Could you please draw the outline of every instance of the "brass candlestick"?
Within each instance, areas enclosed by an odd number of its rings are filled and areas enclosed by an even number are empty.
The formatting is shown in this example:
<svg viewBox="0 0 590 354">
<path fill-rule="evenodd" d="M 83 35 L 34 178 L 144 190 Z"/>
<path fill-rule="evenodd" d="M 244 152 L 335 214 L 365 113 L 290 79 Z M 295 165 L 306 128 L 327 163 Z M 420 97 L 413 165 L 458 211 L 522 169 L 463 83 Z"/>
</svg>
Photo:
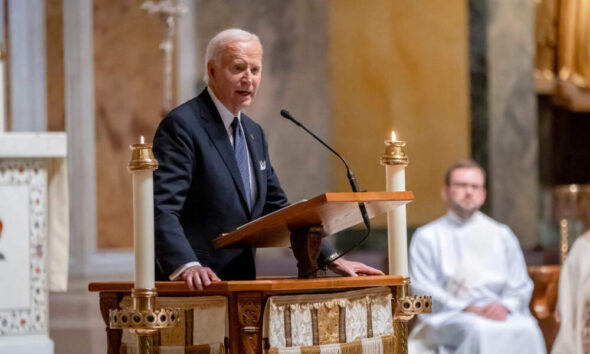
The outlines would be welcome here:
<svg viewBox="0 0 590 354">
<path fill-rule="evenodd" d="M 151 354 L 157 352 L 153 338 L 159 329 L 171 327 L 178 323 L 179 313 L 178 309 L 163 308 L 157 309 L 156 304 L 157 293 L 154 283 L 154 271 L 153 266 L 154 258 L 153 219 L 153 195 L 151 191 L 153 184 L 151 172 L 158 168 L 158 161 L 153 157 L 152 145 L 144 143 L 142 136 L 141 143 L 130 146 L 132 153 L 131 159 L 128 165 L 128 170 L 133 174 L 134 194 L 134 231 L 135 269 L 135 286 L 132 290 L 133 308 L 129 309 L 118 309 L 109 311 L 109 325 L 111 329 L 128 329 L 138 337 L 138 354 Z M 136 191 L 136 186 L 142 187 Z"/>
</svg>

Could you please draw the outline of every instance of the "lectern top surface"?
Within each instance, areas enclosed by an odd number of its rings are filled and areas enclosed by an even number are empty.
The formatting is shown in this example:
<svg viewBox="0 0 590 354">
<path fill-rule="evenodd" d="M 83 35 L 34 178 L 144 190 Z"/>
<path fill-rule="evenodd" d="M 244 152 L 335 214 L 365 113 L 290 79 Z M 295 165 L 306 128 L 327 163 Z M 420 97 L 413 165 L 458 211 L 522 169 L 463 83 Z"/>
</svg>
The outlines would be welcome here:
<svg viewBox="0 0 590 354">
<path fill-rule="evenodd" d="M 347 193 L 326 193 L 309 200 L 299 202 L 253 221 L 238 228 L 213 240 L 214 248 L 243 247 L 253 247 L 257 248 L 274 247 L 290 247 L 290 232 L 309 226 L 321 225 L 327 236 L 351 227 L 362 222 L 362 218 L 359 208 L 359 203 L 364 203 L 370 218 L 387 212 L 399 206 L 407 204 L 415 198 L 411 190 L 403 192 L 369 192 Z"/>
<path fill-rule="evenodd" d="M 212 283 L 210 287 L 202 291 L 194 291 L 190 290 L 185 281 L 170 281 L 156 282 L 156 288 L 159 294 L 174 293 L 196 293 L 204 295 L 243 291 L 300 291 L 320 289 L 334 289 L 357 288 L 380 286 L 396 286 L 403 285 L 403 276 L 381 276 L 341 277 L 331 277 L 311 279 L 298 279 L 292 278 L 270 279 L 263 279 L 248 281 L 222 281 Z M 95 282 L 89 284 L 89 291 L 94 292 L 130 292 L 134 285 L 131 281 L 129 282 Z"/>
</svg>

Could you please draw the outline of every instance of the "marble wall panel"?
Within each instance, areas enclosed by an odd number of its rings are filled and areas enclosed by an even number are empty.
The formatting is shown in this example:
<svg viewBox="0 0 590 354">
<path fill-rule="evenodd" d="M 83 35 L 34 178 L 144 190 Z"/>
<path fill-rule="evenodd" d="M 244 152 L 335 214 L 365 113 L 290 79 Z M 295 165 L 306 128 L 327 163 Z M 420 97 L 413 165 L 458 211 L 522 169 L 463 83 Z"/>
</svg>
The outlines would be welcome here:
<svg viewBox="0 0 590 354">
<path fill-rule="evenodd" d="M 538 121 L 533 76 L 535 48 L 534 33 L 534 3 L 527 0 L 488 0 L 488 54 L 489 160 L 489 190 L 491 213 L 494 218 L 509 225 L 520 239 L 522 246 L 526 248 L 535 244 L 537 240 L 538 202 L 539 181 L 538 174 Z"/>
<path fill-rule="evenodd" d="M 64 71 L 63 32 L 63 21 L 62 0 L 45 0 L 46 42 L 46 52 L 47 90 L 47 131 L 65 131 Z"/>
<path fill-rule="evenodd" d="M 29 256 L 29 233 L 30 220 L 29 209 L 29 185 L 18 185 L 2 184 L 0 188 L 0 198 L 2 202 L 0 206 L 0 222 L 2 226 L 0 233 L 0 274 L 0 281 L 4 284 L 8 284 L 0 294 L 0 312 L 14 309 L 30 309 L 31 287 Z"/>
<path fill-rule="evenodd" d="M 132 192 L 131 177 L 126 167 L 130 157 L 129 145 L 138 142 L 140 135 L 144 135 L 147 142 L 151 141 L 161 117 L 162 77 L 163 66 L 159 48 L 162 26 L 158 16 L 148 14 L 139 8 L 144 0 L 95 0 L 93 12 L 94 28 L 94 65 L 96 134 L 97 198 L 98 249 L 132 247 L 133 232 L 132 227 Z"/>
</svg>

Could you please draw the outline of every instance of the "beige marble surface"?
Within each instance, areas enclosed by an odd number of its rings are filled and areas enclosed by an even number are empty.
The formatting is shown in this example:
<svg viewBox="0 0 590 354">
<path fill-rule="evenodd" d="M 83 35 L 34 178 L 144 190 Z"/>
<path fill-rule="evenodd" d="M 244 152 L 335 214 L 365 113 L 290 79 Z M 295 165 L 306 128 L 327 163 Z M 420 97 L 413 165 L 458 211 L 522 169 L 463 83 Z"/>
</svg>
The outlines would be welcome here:
<svg viewBox="0 0 590 354">
<path fill-rule="evenodd" d="M 129 145 L 138 142 L 141 135 L 145 136 L 147 142 L 151 141 L 160 120 L 162 87 L 162 59 L 158 48 L 161 37 L 162 26 L 158 17 L 151 15 L 140 9 L 143 0 L 95 0 L 93 17 L 94 21 L 94 48 L 96 127 L 96 161 L 98 245 L 99 249 L 132 247 L 132 192 L 131 177 L 126 168 L 130 157 Z"/>
<path fill-rule="evenodd" d="M 385 169 L 378 162 L 385 149 L 384 140 L 389 138 L 391 130 L 395 129 L 400 139 L 407 141 L 407 153 L 411 162 L 406 170 L 407 189 L 415 191 L 416 199 L 408 205 L 408 224 L 413 225 L 423 224 L 443 215 L 445 208 L 439 193 L 445 171 L 450 164 L 461 158 L 469 157 L 469 96 L 467 45 L 467 11 L 465 2 L 431 1 L 395 1 L 383 0 L 371 1 L 371 6 L 359 6 L 354 0 L 333 0 L 331 4 L 330 32 L 331 50 L 330 58 L 332 128 L 335 146 L 347 157 L 354 168 L 362 188 L 377 190 L 385 190 Z M 346 179 L 334 173 L 333 184 L 337 190 L 347 190 Z M 334 162 L 334 171 L 341 167 Z"/>
</svg>

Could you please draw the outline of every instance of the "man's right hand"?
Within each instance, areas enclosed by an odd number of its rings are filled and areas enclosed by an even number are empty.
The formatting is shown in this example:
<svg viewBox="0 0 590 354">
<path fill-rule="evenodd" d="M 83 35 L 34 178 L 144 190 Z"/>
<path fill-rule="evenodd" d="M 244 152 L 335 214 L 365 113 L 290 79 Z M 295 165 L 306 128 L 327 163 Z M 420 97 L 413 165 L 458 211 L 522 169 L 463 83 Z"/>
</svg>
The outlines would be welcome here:
<svg viewBox="0 0 590 354">
<path fill-rule="evenodd" d="M 222 280 L 208 267 L 198 266 L 192 266 L 184 271 L 181 275 L 181 279 L 183 279 L 191 290 L 202 290 L 207 287 L 213 282 Z"/>
<path fill-rule="evenodd" d="M 504 306 L 500 304 L 496 303 L 490 303 L 483 306 L 479 306 L 471 305 L 467 306 L 463 311 L 473 313 L 476 315 L 492 320 L 500 321 L 504 321 L 509 313 L 508 309 Z"/>
</svg>

